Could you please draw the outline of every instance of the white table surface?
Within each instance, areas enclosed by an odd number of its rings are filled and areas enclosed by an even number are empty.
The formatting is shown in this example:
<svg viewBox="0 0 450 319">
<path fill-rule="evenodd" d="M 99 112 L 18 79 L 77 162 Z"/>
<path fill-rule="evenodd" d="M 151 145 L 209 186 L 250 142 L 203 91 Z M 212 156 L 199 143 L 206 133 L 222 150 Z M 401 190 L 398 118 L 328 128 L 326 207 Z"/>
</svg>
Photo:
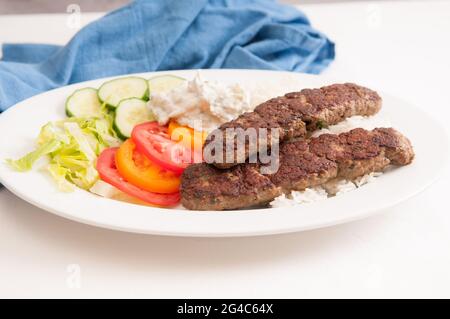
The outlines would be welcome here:
<svg viewBox="0 0 450 319">
<path fill-rule="evenodd" d="M 293 234 L 254 238 L 214 239 L 176 238 L 138 235 L 104 230 L 66 220 L 36 208 L 14 196 L 6 189 L 0 190 L 0 297 L 147 297 L 152 298 L 257 297 L 450 297 L 450 209 L 449 205 L 450 175 L 448 171 L 443 178 L 419 196 L 371 218 L 335 227 Z M 398 95 L 428 110 L 443 122 L 450 117 L 449 93 L 450 55 L 450 1 L 391 2 L 307 5 L 301 6 L 315 25 L 337 42 L 337 59 L 326 73 L 339 79 L 358 82 Z M 76 30 L 66 27 L 67 15 L 0 16 L 0 42 L 38 42 L 65 43 Z M 101 14 L 82 14 L 83 24 L 96 18 Z M 440 144 L 440 137 L 430 137 L 430 143 Z"/>
</svg>

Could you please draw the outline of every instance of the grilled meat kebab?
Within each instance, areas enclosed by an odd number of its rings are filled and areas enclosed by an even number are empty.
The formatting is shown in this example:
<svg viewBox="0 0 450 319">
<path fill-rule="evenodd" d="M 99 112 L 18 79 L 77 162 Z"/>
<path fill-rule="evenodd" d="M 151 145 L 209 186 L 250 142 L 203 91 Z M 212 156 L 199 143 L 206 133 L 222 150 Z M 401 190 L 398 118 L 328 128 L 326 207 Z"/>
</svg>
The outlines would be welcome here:
<svg viewBox="0 0 450 319">
<path fill-rule="evenodd" d="M 255 150 L 249 150 L 249 141 L 244 142 L 245 150 L 242 154 L 236 151 L 237 147 L 237 138 L 232 136 L 231 149 L 226 147 L 226 137 L 221 141 L 215 139 L 215 133 L 219 132 L 224 133 L 227 128 L 240 128 L 244 129 L 255 128 L 258 133 L 258 128 L 275 129 L 278 133 L 280 143 L 296 137 L 305 137 L 307 133 L 326 126 L 336 124 L 346 118 L 357 115 L 368 116 L 376 114 L 381 108 L 381 98 L 376 92 L 355 84 L 347 83 L 327 86 L 317 89 L 304 89 L 299 92 L 289 93 L 283 96 L 271 99 L 257 106 L 253 112 L 248 112 L 241 115 L 236 119 L 220 126 L 217 131 L 209 135 L 205 143 L 205 147 L 211 143 L 217 143 L 216 147 L 223 150 L 224 158 L 220 160 L 213 160 L 212 164 L 219 168 L 225 169 L 243 162 L 252 155 Z M 259 143 L 265 143 L 270 150 L 271 145 L 271 137 L 269 133 L 267 137 L 259 139 Z M 225 162 L 225 154 L 232 152 L 234 161 Z"/>
<path fill-rule="evenodd" d="M 235 209 L 267 204 L 279 195 L 295 190 L 300 191 L 306 188 L 320 185 L 335 179 L 347 179 L 351 180 L 369 173 L 381 171 L 390 164 L 402 166 L 411 163 L 414 157 L 414 152 L 409 140 L 395 129 L 389 128 L 380 128 L 369 131 L 359 128 L 338 135 L 325 134 L 309 139 L 297 139 L 280 144 L 279 168 L 276 173 L 269 175 L 260 174 L 260 164 L 243 163 L 228 169 L 220 169 L 205 163 L 190 165 L 183 173 L 181 181 L 181 195 L 182 203 L 186 208 L 194 210 L 218 210 Z"/>
</svg>

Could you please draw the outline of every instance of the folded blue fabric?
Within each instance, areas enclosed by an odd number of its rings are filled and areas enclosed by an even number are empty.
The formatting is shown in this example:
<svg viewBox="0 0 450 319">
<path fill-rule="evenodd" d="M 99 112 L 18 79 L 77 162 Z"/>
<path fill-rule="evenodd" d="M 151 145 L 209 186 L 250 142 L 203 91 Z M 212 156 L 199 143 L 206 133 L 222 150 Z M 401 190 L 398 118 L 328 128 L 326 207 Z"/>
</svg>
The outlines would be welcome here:
<svg viewBox="0 0 450 319">
<path fill-rule="evenodd" d="M 199 0 L 191 1 L 169 0 L 140 0 L 113 12 L 90 24 L 78 32 L 66 46 L 27 44 L 4 44 L 2 60 L 0 60 L 0 112 L 23 99 L 44 91 L 72 83 L 109 76 L 157 70 L 215 68 L 234 68 L 284 70 L 313 73 L 318 73 L 334 59 L 334 44 L 319 32 L 312 28 L 305 15 L 292 7 L 269 0 Z"/>
</svg>

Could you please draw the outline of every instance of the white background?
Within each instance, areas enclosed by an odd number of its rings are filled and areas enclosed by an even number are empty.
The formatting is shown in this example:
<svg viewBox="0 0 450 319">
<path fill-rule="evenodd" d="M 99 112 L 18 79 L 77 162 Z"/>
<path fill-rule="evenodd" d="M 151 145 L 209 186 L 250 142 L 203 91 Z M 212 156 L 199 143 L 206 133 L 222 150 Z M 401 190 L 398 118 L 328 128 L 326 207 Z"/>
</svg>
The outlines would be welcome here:
<svg viewBox="0 0 450 319">
<path fill-rule="evenodd" d="M 448 170 L 441 180 L 419 196 L 369 219 L 330 228 L 294 234 L 254 238 L 214 239 L 176 238 L 136 235 L 100 229 L 65 220 L 38 209 L 17 198 L 5 189 L 0 190 L 0 297 L 152 297 L 156 298 L 247 297 L 450 297 L 450 175 Z M 314 25 L 332 38 L 337 44 L 337 59 L 325 73 L 343 81 L 354 81 L 401 97 L 427 110 L 445 124 L 450 116 L 449 89 L 450 57 L 450 1 L 386 1 L 337 4 L 320 4 L 299 6 L 307 13 Z M 67 28 L 67 15 L 36 15 L 32 16 L 0 16 L 0 42 L 46 42 L 63 44 L 78 30 Z M 436 161 L 439 161 L 439 146 L 445 139 L 439 136 L 430 136 L 430 143 L 436 144 Z M 83 25 L 101 14 L 82 14 Z"/>
</svg>

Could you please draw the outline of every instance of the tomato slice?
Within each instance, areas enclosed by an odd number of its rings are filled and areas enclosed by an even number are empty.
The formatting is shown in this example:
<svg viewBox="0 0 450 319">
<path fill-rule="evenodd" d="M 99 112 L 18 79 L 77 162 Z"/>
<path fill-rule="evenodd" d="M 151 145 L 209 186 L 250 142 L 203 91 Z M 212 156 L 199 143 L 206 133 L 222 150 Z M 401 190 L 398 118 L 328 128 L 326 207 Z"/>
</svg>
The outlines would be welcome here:
<svg viewBox="0 0 450 319">
<path fill-rule="evenodd" d="M 208 136 L 207 132 L 201 131 L 197 131 L 192 128 L 187 126 L 183 126 L 179 124 L 175 121 L 171 120 L 168 126 L 168 133 L 171 139 L 175 141 L 180 142 L 187 146 L 191 146 L 191 149 L 197 150 L 201 152 L 204 142 Z"/>
<path fill-rule="evenodd" d="M 101 153 L 97 160 L 97 170 L 101 179 L 129 195 L 151 204 L 161 206 L 172 206 L 177 204 L 180 199 L 180 193 L 166 194 L 162 194 L 146 191 L 126 181 L 119 173 L 116 167 L 115 158 L 118 148 L 108 148 Z"/>
<path fill-rule="evenodd" d="M 180 178 L 172 172 L 166 170 L 150 161 L 148 158 L 138 151 L 137 152 L 135 144 L 130 138 L 121 145 L 116 154 L 115 158 L 117 169 L 123 178 L 130 183 L 142 189 L 147 191 L 167 194 L 168 193 L 174 193 L 179 191 L 180 182 Z"/>
<path fill-rule="evenodd" d="M 147 157 L 156 164 L 176 174 L 180 175 L 189 164 L 202 161 L 202 151 L 191 150 L 191 148 L 183 144 L 172 140 L 168 134 L 167 128 L 158 124 L 157 122 L 148 122 L 135 126 L 131 135 L 133 141 L 136 145 L 136 149 Z"/>
</svg>

